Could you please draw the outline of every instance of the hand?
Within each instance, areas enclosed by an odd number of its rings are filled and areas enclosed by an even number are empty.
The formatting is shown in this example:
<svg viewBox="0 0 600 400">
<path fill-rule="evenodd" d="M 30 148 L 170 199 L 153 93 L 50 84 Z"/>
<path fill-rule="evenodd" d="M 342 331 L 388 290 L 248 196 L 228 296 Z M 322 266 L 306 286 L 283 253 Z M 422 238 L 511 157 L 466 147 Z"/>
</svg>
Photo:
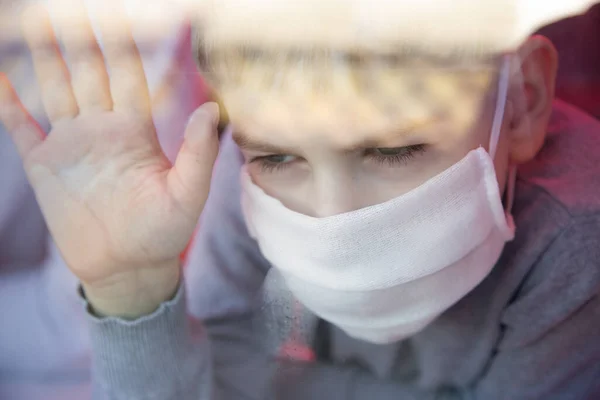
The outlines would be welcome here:
<svg viewBox="0 0 600 400">
<path fill-rule="evenodd" d="M 179 256 L 190 239 L 208 194 L 212 169 L 218 150 L 217 124 L 219 108 L 213 103 L 207 103 L 194 112 L 186 129 L 184 142 L 173 166 L 160 149 L 152 119 L 150 99 L 141 60 L 123 12 L 111 0 L 104 3 L 108 13 L 99 17 L 106 63 L 111 72 L 110 82 L 103 57 L 82 4 L 78 0 L 69 5 L 73 17 L 60 23 L 59 30 L 71 68 L 70 74 L 62 57 L 46 10 L 39 7 L 26 11 L 23 21 L 25 37 L 31 52 L 47 115 L 53 126 L 47 137 L 24 108 L 7 79 L 0 75 L 0 119 L 9 132 L 22 158 L 27 174 L 52 235 L 70 269 L 80 279 L 89 300 L 97 313 L 133 318 L 151 312 L 161 303 L 174 295 L 180 279 Z"/>
</svg>

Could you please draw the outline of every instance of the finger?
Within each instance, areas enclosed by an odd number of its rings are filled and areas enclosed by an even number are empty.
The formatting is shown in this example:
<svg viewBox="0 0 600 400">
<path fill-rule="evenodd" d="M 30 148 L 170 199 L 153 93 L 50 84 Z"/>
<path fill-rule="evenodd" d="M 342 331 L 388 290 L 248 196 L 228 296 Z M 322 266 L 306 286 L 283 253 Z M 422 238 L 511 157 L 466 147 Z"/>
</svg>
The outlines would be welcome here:
<svg viewBox="0 0 600 400">
<path fill-rule="evenodd" d="M 43 131 L 22 104 L 8 79 L 5 75 L 0 73 L 0 120 L 7 130 L 13 141 L 22 159 L 26 158 L 30 151 L 42 142 L 45 136 Z"/>
<path fill-rule="evenodd" d="M 217 104 L 210 102 L 201 106 L 193 113 L 185 132 L 185 139 L 177 157 L 174 165 L 168 175 L 168 189 L 181 207 L 191 215 L 198 216 L 202 210 L 208 194 L 212 173 L 212 169 L 218 153 L 219 144 L 217 130 L 219 116 Z"/>
<path fill-rule="evenodd" d="M 110 74 L 110 84 L 114 110 L 132 110 L 149 115 L 151 111 L 151 102 L 141 57 L 132 35 L 130 23 L 120 2 L 113 0 L 109 0 L 104 2 L 98 17 L 99 26 L 103 43 L 104 53 Z"/>
<path fill-rule="evenodd" d="M 69 72 L 61 54 L 47 10 L 41 6 L 32 6 L 25 13 L 22 21 L 25 38 L 30 49 L 37 78 L 41 89 L 43 103 L 49 120 L 53 123 L 65 118 L 74 118 L 78 113 L 78 107 L 71 86 Z"/>
<path fill-rule="evenodd" d="M 60 16 L 59 33 L 65 48 L 67 57 L 70 62 L 72 88 L 79 107 L 80 115 L 92 111 L 112 109 L 112 99 L 110 93 L 109 79 L 103 56 L 91 26 L 87 12 L 81 0 L 54 0 L 50 3 Z"/>
<path fill-rule="evenodd" d="M 215 90 L 211 88 L 207 88 L 209 100 L 216 103 L 219 109 L 219 120 L 217 128 L 219 136 L 220 138 L 226 129 L 230 122 L 228 114 L 226 109 L 222 100 Z"/>
</svg>

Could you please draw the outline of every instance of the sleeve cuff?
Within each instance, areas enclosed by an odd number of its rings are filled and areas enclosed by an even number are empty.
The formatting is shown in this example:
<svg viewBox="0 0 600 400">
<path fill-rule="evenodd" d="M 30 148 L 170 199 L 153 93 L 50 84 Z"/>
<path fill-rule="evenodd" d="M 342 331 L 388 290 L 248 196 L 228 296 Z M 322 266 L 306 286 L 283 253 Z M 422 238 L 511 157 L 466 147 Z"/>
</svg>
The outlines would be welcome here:
<svg viewBox="0 0 600 400">
<path fill-rule="evenodd" d="M 192 336 L 186 310 L 184 285 L 181 283 L 174 298 L 161 304 L 154 312 L 135 320 L 127 320 L 115 317 L 96 317 L 92 312 L 80 285 L 79 290 L 80 298 L 87 311 L 93 354 L 92 362 L 95 384 L 109 398 L 121 399 L 142 398 L 170 399 L 191 389 L 190 387 L 203 373 L 209 363 L 208 340 L 203 329 L 196 335 Z"/>
</svg>

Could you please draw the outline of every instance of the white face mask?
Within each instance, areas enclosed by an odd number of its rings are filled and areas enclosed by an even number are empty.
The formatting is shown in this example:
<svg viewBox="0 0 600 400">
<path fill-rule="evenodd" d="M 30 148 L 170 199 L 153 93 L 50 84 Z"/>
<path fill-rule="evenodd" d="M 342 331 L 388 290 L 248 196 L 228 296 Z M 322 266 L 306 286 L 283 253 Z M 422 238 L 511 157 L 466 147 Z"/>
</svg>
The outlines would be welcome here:
<svg viewBox="0 0 600 400">
<path fill-rule="evenodd" d="M 381 204 L 325 218 L 315 218 L 294 212 L 256 186 L 246 171 L 242 171 L 242 205 L 249 232 L 256 239 L 265 258 L 280 272 L 293 295 L 311 311 L 321 318 L 336 325 L 354 338 L 375 343 L 388 343 L 404 339 L 420 331 L 479 284 L 490 272 L 499 258 L 506 242 L 514 238 L 514 226 L 509 213 L 503 209 L 493 162 L 502 123 L 508 85 L 508 60 L 502 70 L 497 107 L 491 134 L 490 153 L 481 148 L 471 151 L 464 159 L 410 192 Z M 508 191 L 510 198 L 514 181 L 510 181 Z"/>
</svg>

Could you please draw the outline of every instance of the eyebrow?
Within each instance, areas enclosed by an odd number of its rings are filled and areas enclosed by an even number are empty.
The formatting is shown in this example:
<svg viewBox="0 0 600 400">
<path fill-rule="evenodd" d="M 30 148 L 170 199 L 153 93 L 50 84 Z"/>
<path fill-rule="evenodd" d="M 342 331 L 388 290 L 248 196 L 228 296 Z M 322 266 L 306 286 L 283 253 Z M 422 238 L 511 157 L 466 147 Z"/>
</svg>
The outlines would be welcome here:
<svg viewBox="0 0 600 400">
<path fill-rule="evenodd" d="M 252 151 L 264 153 L 281 154 L 288 154 L 294 152 L 292 148 L 280 147 L 272 144 L 265 141 L 258 140 L 251 137 L 244 131 L 236 127 L 233 133 L 233 140 L 241 150 Z"/>
<path fill-rule="evenodd" d="M 358 140 L 341 151 L 348 152 L 356 152 L 354 151 L 370 148 L 389 148 L 395 146 L 389 142 L 396 138 L 406 136 L 418 129 L 433 125 L 434 124 L 440 122 L 440 118 L 431 118 L 403 129 L 395 129 L 391 128 L 386 131 L 391 131 L 394 139 L 391 139 L 391 136 L 385 137 L 365 137 Z M 252 151 L 273 154 L 291 154 L 297 151 L 292 147 L 278 146 L 271 143 L 250 137 L 243 129 L 236 128 L 233 133 L 233 140 L 241 150 Z"/>
</svg>

